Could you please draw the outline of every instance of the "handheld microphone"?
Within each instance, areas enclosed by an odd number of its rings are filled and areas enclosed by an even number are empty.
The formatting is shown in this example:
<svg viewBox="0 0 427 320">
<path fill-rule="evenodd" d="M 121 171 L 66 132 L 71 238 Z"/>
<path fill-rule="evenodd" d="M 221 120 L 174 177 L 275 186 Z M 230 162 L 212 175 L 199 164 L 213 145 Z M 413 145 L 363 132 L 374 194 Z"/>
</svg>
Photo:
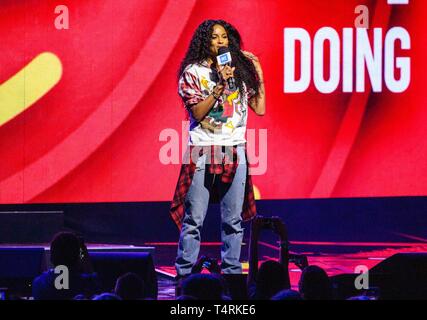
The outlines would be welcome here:
<svg viewBox="0 0 427 320">
<path fill-rule="evenodd" d="M 228 47 L 221 47 L 218 49 L 217 62 L 218 66 L 222 66 L 226 65 L 231 66 L 231 64 L 232 60 L 230 51 Z M 227 79 L 227 84 L 229 89 L 232 91 L 236 90 L 236 85 L 234 77 L 231 77 Z"/>
</svg>

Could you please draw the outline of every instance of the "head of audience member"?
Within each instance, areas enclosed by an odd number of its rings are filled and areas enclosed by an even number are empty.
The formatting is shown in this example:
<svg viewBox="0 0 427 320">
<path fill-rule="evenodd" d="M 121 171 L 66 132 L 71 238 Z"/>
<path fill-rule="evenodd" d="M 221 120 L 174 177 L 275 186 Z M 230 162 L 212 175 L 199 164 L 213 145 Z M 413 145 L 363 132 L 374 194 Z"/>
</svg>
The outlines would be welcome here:
<svg viewBox="0 0 427 320">
<path fill-rule="evenodd" d="M 286 280 L 287 278 L 286 271 L 283 266 L 283 265 L 276 261 L 269 260 L 262 263 L 259 269 L 256 279 L 256 299 L 262 299 L 267 300 L 279 292 L 285 289 L 288 289 Z"/>
<path fill-rule="evenodd" d="M 272 297 L 271 300 L 302 300 L 301 296 L 298 291 L 287 289 L 286 289 L 279 292 Z"/>
<path fill-rule="evenodd" d="M 121 297 L 113 293 L 104 293 L 94 296 L 92 300 L 122 300 Z"/>
<path fill-rule="evenodd" d="M 361 295 L 359 296 L 354 296 L 346 299 L 346 300 L 359 301 L 364 301 L 373 300 L 370 297 Z"/>
<path fill-rule="evenodd" d="M 56 234 L 51 242 L 50 247 L 50 258 L 51 262 L 55 267 L 59 265 L 65 265 L 71 270 L 77 269 L 80 264 L 80 256 L 81 244 L 79 239 L 74 233 L 70 232 L 61 232 Z"/>
<path fill-rule="evenodd" d="M 184 301 L 187 300 L 198 300 L 195 297 L 187 295 L 181 295 L 179 296 L 175 299 L 179 301 L 184 300 Z"/>
<path fill-rule="evenodd" d="M 308 300 L 328 300 L 332 299 L 332 285 L 330 280 L 326 272 L 321 268 L 317 266 L 312 265 L 305 268 L 302 273 L 299 283 L 299 291 L 303 299 Z"/>
<path fill-rule="evenodd" d="M 223 283 L 219 275 L 215 274 L 191 274 L 188 278 L 184 279 L 181 285 L 182 295 L 186 296 L 190 296 L 195 298 L 199 300 L 225 300 Z"/>
<path fill-rule="evenodd" d="M 120 297 L 124 300 L 139 300 L 144 299 L 145 293 L 144 282 L 137 274 L 129 272 L 119 277 L 116 282 L 114 293 Z"/>
</svg>

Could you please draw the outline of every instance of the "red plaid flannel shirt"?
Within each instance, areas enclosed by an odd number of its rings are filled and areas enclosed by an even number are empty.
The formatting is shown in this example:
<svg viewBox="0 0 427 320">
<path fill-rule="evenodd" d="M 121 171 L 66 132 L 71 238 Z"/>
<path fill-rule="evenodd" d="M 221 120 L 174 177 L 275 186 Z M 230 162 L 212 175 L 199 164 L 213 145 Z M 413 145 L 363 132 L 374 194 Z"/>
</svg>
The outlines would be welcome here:
<svg viewBox="0 0 427 320">
<path fill-rule="evenodd" d="M 181 170 L 170 209 L 170 215 L 180 230 L 182 226 L 182 222 L 185 212 L 185 197 L 191 185 L 196 167 L 197 159 L 205 153 L 209 147 L 199 147 L 200 151 L 196 155 L 196 160 L 191 156 L 189 156 L 189 164 L 185 163 L 181 166 Z M 221 180 L 225 183 L 232 183 L 238 164 L 238 159 L 236 146 L 231 147 L 233 148 L 232 159 L 228 159 L 226 152 L 223 159 L 220 152 L 215 152 L 215 148 L 221 148 L 221 146 L 211 146 L 210 150 L 211 161 L 208 165 L 210 174 L 221 174 Z M 245 195 L 242 211 L 242 219 L 245 221 L 251 220 L 256 214 L 256 206 L 251 177 L 248 173 L 248 169 L 246 178 Z M 195 147 L 191 145 L 189 155 L 192 155 Z M 221 159 L 217 158 L 221 155 Z"/>
</svg>

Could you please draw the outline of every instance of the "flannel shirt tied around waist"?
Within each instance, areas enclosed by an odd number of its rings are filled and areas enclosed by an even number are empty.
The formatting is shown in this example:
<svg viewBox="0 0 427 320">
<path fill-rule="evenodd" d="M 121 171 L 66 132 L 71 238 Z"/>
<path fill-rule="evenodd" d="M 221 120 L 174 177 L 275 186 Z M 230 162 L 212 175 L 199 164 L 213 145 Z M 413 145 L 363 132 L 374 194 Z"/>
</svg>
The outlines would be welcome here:
<svg viewBox="0 0 427 320">
<path fill-rule="evenodd" d="M 182 165 L 180 173 L 171 205 L 170 210 L 170 215 L 180 230 L 182 226 L 182 221 L 185 214 L 185 199 L 188 191 L 191 185 L 193 176 L 196 169 L 196 164 L 199 157 L 206 153 L 210 158 L 210 163 L 207 164 L 209 172 L 213 174 L 221 175 L 222 182 L 227 183 L 232 183 L 238 164 L 237 146 L 228 147 L 212 145 L 207 147 L 191 146 L 187 152 Z M 247 160 L 247 166 L 245 192 L 244 201 L 242 209 L 242 217 L 243 221 L 250 221 L 256 214 L 256 207 L 252 181 L 249 172 L 249 166 Z M 218 202 L 219 198 L 213 198 L 211 192 L 210 203 Z M 227 148 L 232 148 L 232 152 L 224 151 Z M 223 158 L 221 151 L 226 153 Z"/>
</svg>

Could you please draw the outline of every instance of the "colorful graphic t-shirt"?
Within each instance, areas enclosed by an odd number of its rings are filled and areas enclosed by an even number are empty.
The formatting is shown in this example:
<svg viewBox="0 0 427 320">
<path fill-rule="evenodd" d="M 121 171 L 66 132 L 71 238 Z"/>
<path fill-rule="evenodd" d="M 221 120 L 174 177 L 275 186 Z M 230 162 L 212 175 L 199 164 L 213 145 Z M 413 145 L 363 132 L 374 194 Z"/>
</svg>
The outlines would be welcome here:
<svg viewBox="0 0 427 320">
<path fill-rule="evenodd" d="M 219 79 L 217 72 L 209 67 L 207 61 L 200 64 L 192 64 L 187 66 L 184 71 L 179 80 L 179 93 L 189 114 L 190 118 L 189 145 L 203 146 L 216 145 L 230 146 L 239 144 L 246 143 L 245 135 L 248 113 L 248 102 L 253 93 L 253 90 L 247 90 L 243 83 L 244 93 L 239 90 L 231 91 L 226 87 L 222 95 L 215 103 L 208 114 L 199 122 L 193 118 L 190 110 L 192 106 L 204 100 L 211 94 Z"/>
</svg>

